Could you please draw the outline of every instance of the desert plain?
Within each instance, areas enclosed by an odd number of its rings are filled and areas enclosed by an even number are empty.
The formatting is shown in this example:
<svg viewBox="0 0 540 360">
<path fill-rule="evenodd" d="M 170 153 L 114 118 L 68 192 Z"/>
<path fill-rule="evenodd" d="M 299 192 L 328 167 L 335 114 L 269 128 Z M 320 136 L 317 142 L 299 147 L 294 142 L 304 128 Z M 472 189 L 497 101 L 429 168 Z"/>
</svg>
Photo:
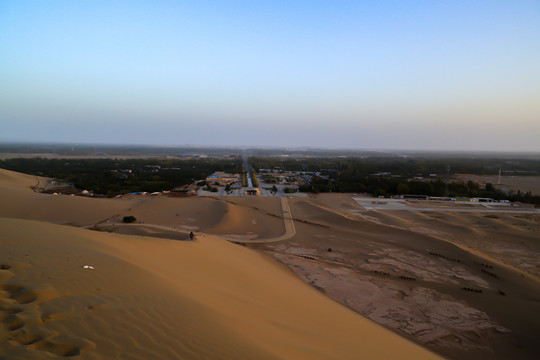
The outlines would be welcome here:
<svg viewBox="0 0 540 360">
<path fill-rule="evenodd" d="M 133 197 L 105 199 L 43 194 L 32 191 L 47 180 L 0 169 L 0 359 L 51 359 L 65 357 L 88 359 L 170 359 L 183 358 L 232 359 L 429 359 L 442 357 L 460 359 L 535 359 L 540 353 L 538 338 L 540 331 L 540 214 L 534 209 L 515 207 L 502 208 L 468 207 L 470 212 L 445 211 L 443 204 L 428 211 L 413 201 L 406 210 L 374 210 L 362 205 L 372 200 L 357 194 L 324 194 L 305 198 Z M 132 215 L 138 220 L 132 224 L 122 224 L 122 217 Z M 194 241 L 188 240 L 191 230 L 196 236 Z"/>
</svg>

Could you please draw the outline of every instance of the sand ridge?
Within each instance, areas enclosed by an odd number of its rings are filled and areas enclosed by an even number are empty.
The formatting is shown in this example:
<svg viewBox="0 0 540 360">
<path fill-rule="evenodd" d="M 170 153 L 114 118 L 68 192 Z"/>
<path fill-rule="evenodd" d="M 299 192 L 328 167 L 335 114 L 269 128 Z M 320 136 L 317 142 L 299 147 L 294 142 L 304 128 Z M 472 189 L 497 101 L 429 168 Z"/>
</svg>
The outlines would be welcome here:
<svg viewBox="0 0 540 360">
<path fill-rule="evenodd" d="M 257 239 L 272 238 L 283 234 L 285 230 L 282 219 L 278 217 L 268 216 L 265 211 L 259 211 L 241 204 L 237 204 L 229 201 L 219 203 L 226 205 L 225 214 L 219 223 L 205 231 L 212 234 L 224 235 L 230 237 L 235 237 L 239 240 L 246 239 Z M 281 204 L 279 198 L 269 198 L 268 202 L 275 202 L 277 207 Z"/>
</svg>

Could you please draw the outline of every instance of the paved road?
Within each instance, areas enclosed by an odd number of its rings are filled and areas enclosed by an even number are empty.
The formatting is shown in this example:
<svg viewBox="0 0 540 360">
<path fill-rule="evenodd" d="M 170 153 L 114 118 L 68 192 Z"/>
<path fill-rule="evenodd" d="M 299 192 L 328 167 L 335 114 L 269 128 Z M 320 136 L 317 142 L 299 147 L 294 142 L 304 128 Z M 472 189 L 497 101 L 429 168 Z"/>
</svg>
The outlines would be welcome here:
<svg viewBox="0 0 540 360">
<path fill-rule="evenodd" d="M 253 188 L 252 180 L 249 166 L 248 161 L 248 159 L 246 155 L 243 156 L 245 166 L 247 183 L 248 187 L 247 185 L 248 188 Z"/>
<path fill-rule="evenodd" d="M 485 213 L 514 213 L 521 214 L 540 213 L 540 210 L 536 209 L 517 208 L 507 205 L 493 205 L 483 204 L 465 203 L 468 205 L 474 205 L 476 208 L 462 208 L 458 207 L 460 204 L 449 203 L 448 206 L 435 207 L 415 207 L 407 205 L 403 200 L 389 199 L 378 199 L 352 198 L 367 211 L 373 210 L 374 211 L 422 211 L 445 212 L 465 212 L 476 213 L 480 212 Z M 427 201 L 426 204 L 430 204 Z"/>
</svg>

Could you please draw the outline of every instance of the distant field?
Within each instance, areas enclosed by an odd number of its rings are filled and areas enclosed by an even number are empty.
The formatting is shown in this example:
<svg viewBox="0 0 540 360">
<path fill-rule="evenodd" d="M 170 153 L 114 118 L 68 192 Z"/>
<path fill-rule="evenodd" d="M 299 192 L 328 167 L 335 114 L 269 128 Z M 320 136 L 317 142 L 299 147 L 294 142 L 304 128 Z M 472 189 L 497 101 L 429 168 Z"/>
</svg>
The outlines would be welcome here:
<svg viewBox="0 0 540 360">
<path fill-rule="evenodd" d="M 22 158 L 32 159 L 33 158 L 56 159 L 157 159 L 155 158 L 161 159 L 165 158 L 170 159 L 183 159 L 184 157 L 179 156 L 159 155 L 118 155 L 112 154 L 90 155 L 67 155 L 51 153 L 0 153 L 0 160 Z"/>
<path fill-rule="evenodd" d="M 498 185 L 498 176 L 484 175 L 456 174 L 456 178 L 465 182 L 471 180 L 480 184 L 480 185 L 484 185 L 487 183 L 492 183 L 497 188 L 511 190 L 517 192 L 518 189 L 522 192 L 526 192 L 530 191 L 534 195 L 540 195 L 540 176 L 501 176 L 501 183 Z"/>
</svg>

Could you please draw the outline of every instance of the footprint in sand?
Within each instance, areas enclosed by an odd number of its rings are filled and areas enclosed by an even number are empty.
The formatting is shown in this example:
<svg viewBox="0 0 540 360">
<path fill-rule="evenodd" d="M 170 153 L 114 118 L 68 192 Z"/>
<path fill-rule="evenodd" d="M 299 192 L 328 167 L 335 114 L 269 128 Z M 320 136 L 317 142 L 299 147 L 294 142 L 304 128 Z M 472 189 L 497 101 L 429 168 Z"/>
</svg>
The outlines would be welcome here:
<svg viewBox="0 0 540 360">
<path fill-rule="evenodd" d="M 7 265 L 0 265 L 0 281 L 5 281 L 9 279 L 14 276 L 13 272 L 7 270 L 11 267 Z"/>
<path fill-rule="evenodd" d="M 53 330 L 46 329 L 42 326 L 45 321 L 50 321 L 65 317 L 65 314 L 58 314 L 43 316 L 39 304 L 61 296 L 53 287 L 29 287 L 19 284 L 5 282 L 16 275 L 11 270 L 12 266 L 5 264 L 0 264 L 0 347 L 3 342 L 8 342 L 39 351 L 47 352 L 58 356 L 67 357 L 80 355 L 84 351 L 95 348 L 95 344 L 87 340 L 64 336 Z"/>
</svg>

